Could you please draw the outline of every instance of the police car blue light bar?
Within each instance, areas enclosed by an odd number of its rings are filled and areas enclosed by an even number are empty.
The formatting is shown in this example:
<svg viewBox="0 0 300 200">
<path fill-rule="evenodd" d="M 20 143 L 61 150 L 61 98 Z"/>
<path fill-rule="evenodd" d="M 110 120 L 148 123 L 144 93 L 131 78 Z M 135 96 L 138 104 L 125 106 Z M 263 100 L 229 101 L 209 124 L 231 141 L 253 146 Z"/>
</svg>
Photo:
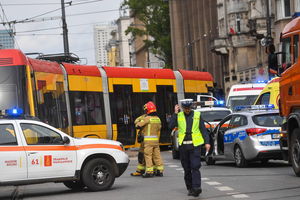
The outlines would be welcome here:
<svg viewBox="0 0 300 200">
<path fill-rule="evenodd" d="M 14 117 L 19 116 L 23 114 L 23 110 L 20 108 L 13 108 L 6 110 L 6 115 Z"/>
<path fill-rule="evenodd" d="M 245 110 L 266 110 L 273 109 L 276 107 L 272 104 L 268 104 L 264 105 L 250 105 L 236 106 L 235 109 L 236 111 Z"/>
</svg>

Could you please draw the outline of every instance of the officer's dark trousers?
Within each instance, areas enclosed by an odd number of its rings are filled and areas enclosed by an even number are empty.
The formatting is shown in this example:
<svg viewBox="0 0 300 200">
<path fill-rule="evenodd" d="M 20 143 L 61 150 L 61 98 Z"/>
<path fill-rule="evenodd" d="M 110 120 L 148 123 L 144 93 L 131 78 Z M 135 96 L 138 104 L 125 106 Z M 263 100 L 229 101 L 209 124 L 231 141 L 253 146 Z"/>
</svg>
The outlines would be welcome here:
<svg viewBox="0 0 300 200">
<path fill-rule="evenodd" d="M 191 145 L 184 145 L 184 144 L 179 147 L 181 163 L 184 170 L 184 178 L 187 189 L 197 189 L 201 188 L 201 175 L 200 171 L 201 163 L 201 148 L 200 146 L 194 147 Z"/>
</svg>

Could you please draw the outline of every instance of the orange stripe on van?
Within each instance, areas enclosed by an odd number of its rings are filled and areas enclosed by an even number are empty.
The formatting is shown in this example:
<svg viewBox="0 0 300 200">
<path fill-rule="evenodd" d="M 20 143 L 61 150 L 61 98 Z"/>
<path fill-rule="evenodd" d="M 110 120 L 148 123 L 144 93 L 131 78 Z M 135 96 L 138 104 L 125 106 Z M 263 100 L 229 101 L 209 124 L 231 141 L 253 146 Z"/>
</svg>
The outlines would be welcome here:
<svg viewBox="0 0 300 200">
<path fill-rule="evenodd" d="M 17 146 L 7 147 L 9 146 L 4 147 L 0 147 L 0 151 L 41 151 L 71 151 L 87 149 L 101 148 L 105 148 L 121 150 L 122 152 L 122 148 L 121 147 L 117 145 L 107 144 L 90 144 L 88 145 L 70 146 Z"/>
<path fill-rule="evenodd" d="M 265 88 L 263 87 L 255 87 L 251 88 L 234 88 L 233 91 L 243 91 L 256 90 L 262 90 Z"/>
</svg>

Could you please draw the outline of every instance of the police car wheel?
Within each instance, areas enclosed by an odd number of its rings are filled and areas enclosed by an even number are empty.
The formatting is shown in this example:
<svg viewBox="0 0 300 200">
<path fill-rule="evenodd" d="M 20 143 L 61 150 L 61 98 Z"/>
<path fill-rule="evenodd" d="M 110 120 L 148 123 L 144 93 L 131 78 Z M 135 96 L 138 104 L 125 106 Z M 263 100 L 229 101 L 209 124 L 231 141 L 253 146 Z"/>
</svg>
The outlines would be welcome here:
<svg viewBox="0 0 300 200">
<path fill-rule="evenodd" d="M 114 167 L 112 163 L 105 159 L 101 158 L 97 158 L 89 161 L 85 166 L 82 173 L 82 180 L 89 190 L 93 191 L 97 191 L 106 190 L 110 189 L 113 184 L 115 180 L 115 176 Z"/>
<path fill-rule="evenodd" d="M 67 187 L 72 190 L 81 190 L 86 186 L 80 181 L 66 181 L 62 183 Z"/>
<path fill-rule="evenodd" d="M 237 145 L 234 151 L 234 159 L 237 167 L 242 168 L 247 166 L 247 161 L 244 156 L 240 147 L 238 146 Z"/>
<path fill-rule="evenodd" d="M 296 128 L 298 129 L 294 129 L 293 132 L 291 140 L 291 160 L 293 168 L 294 171 L 297 176 L 300 176 L 300 128 Z"/>
</svg>

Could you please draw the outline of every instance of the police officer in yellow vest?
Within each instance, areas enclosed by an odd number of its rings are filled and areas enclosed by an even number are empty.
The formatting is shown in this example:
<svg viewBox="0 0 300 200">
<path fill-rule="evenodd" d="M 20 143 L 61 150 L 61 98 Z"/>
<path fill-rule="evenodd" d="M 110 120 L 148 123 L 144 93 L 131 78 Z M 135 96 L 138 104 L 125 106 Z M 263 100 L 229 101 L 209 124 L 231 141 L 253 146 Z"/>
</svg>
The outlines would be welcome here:
<svg viewBox="0 0 300 200">
<path fill-rule="evenodd" d="M 191 109 L 193 103 L 193 99 L 185 99 L 180 101 L 183 112 L 179 112 L 180 109 L 178 104 L 175 107 L 175 112 L 171 119 L 168 127 L 172 129 L 178 126 L 178 136 L 179 148 L 181 163 L 184 169 L 184 178 L 187 190 L 188 190 L 188 196 L 198 197 L 202 191 L 201 186 L 201 175 L 200 171 L 201 163 L 201 145 L 204 144 L 207 152 L 210 148 L 209 136 L 205 127 L 204 122 L 201 117 L 201 113 Z"/>
<path fill-rule="evenodd" d="M 144 178 L 153 177 L 154 175 L 154 166 L 155 164 L 157 170 L 155 174 L 157 176 L 163 176 L 163 172 L 164 168 L 162 159 L 160 154 L 159 143 L 159 138 L 161 126 L 161 122 L 156 112 L 156 107 L 154 103 L 150 101 L 144 105 L 144 109 L 146 110 L 147 114 L 147 116 L 142 120 L 136 124 L 136 128 L 137 127 L 143 128 L 143 132 L 144 142 L 143 140 L 144 146 L 144 155 L 146 167 L 145 172 L 143 175 Z"/>
</svg>

